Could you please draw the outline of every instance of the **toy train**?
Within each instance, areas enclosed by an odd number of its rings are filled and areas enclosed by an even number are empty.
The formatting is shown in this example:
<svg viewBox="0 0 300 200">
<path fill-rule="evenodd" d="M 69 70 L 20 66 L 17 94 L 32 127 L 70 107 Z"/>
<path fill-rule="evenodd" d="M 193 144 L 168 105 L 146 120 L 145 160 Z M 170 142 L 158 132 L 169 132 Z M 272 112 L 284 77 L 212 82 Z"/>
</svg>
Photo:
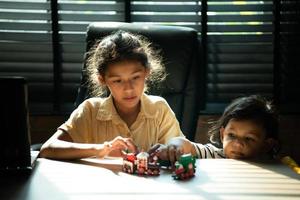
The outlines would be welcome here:
<svg viewBox="0 0 300 200">
<path fill-rule="evenodd" d="M 140 153 L 136 155 L 132 153 L 127 153 L 123 159 L 123 164 L 122 168 L 124 172 L 132 174 L 144 175 L 153 176 L 158 176 L 160 173 L 160 169 L 164 161 L 160 161 L 156 155 L 151 156 L 146 152 L 140 152 Z M 175 162 L 175 170 L 173 171 L 173 175 L 172 175 L 174 179 L 179 180 L 187 179 L 193 177 L 195 173 L 195 158 L 190 154 L 185 154 L 181 156 L 179 160 Z"/>
<path fill-rule="evenodd" d="M 126 154 L 126 155 L 123 159 L 123 171 L 128 173 L 142 175 L 146 175 L 155 176 L 159 175 L 160 171 L 160 167 L 159 165 L 157 156 L 153 156 L 150 160 L 149 155 L 147 152 L 140 152 L 139 154 L 135 155 L 131 153 Z"/>
<path fill-rule="evenodd" d="M 190 178 L 194 176 L 195 172 L 195 167 L 196 169 L 195 162 L 195 157 L 194 157 L 190 154 L 185 154 L 181 156 L 179 160 L 175 162 L 175 169 L 172 176 L 173 176 L 174 179 L 178 180 L 182 180 Z"/>
</svg>

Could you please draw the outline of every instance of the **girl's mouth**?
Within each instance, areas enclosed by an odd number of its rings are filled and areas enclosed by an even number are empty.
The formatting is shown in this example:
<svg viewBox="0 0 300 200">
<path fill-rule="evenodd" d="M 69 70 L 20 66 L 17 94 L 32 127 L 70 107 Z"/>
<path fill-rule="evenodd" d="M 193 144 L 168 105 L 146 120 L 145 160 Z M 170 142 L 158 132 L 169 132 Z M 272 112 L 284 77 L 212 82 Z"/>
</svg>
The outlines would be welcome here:
<svg viewBox="0 0 300 200">
<path fill-rule="evenodd" d="M 131 101 L 135 99 L 137 97 L 133 96 L 131 97 L 125 97 L 124 100 L 129 101 Z"/>
</svg>

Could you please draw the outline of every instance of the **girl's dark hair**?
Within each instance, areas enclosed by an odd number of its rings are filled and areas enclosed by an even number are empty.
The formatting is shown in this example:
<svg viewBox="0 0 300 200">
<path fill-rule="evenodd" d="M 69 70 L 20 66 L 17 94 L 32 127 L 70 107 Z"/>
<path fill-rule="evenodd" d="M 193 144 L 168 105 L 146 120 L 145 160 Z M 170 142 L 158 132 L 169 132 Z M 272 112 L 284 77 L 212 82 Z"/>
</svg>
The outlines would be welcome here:
<svg viewBox="0 0 300 200">
<path fill-rule="evenodd" d="M 150 69 L 150 74 L 146 81 L 145 90 L 147 90 L 147 85 L 152 84 L 164 80 L 166 76 L 165 69 L 161 61 L 161 57 L 158 55 L 159 51 L 152 48 L 151 43 L 146 38 L 141 35 L 138 35 L 125 31 L 120 30 L 105 37 L 101 40 L 96 42 L 95 44 L 88 53 L 87 66 L 88 82 L 92 97 L 93 96 L 102 96 L 107 92 L 107 88 L 98 82 L 98 75 L 104 76 L 106 72 L 109 65 L 123 61 L 137 61 L 141 63 L 143 67 Z"/>
<path fill-rule="evenodd" d="M 222 146 L 220 138 L 220 128 L 224 127 L 225 128 L 228 123 L 231 119 L 242 120 L 250 120 L 255 122 L 260 125 L 262 125 L 265 130 L 266 134 L 266 138 L 271 138 L 278 139 L 278 115 L 270 101 L 267 100 L 261 96 L 257 95 L 250 95 L 252 96 L 238 98 L 234 100 L 231 104 L 226 107 L 222 115 L 218 120 L 214 122 L 210 128 L 209 133 L 210 137 L 210 141 L 217 146 L 220 147 Z"/>
</svg>

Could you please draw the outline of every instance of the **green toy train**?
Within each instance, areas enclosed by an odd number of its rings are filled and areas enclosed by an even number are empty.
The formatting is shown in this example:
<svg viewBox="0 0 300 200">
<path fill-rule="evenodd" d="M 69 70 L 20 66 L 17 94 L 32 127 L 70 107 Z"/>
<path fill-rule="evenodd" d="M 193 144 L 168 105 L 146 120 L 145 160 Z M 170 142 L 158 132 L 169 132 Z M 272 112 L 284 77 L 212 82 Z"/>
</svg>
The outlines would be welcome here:
<svg viewBox="0 0 300 200">
<path fill-rule="evenodd" d="M 190 154 L 185 154 L 181 156 L 179 160 L 175 162 L 175 169 L 172 176 L 173 176 L 174 179 L 178 180 L 182 180 L 190 178 L 194 176 L 195 174 L 195 167 L 196 169 L 195 162 L 195 157 L 194 157 Z"/>
</svg>

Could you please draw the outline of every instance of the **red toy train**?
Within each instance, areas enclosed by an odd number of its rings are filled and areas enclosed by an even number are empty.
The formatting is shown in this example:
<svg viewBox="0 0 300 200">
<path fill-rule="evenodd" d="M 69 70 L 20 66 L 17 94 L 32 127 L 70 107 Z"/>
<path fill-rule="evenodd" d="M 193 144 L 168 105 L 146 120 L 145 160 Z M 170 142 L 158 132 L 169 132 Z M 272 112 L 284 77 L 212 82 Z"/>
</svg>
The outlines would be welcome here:
<svg viewBox="0 0 300 200">
<path fill-rule="evenodd" d="M 159 165 L 157 156 L 153 156 L 152 158 L 149 158 L 149 154 L 146 152 L 140 152 L 139 154 L 135 155 L 131 153 L 128 153 L 123 159 L 123 171 L 127 172 L 127 173 L 143 175 L 149 175 L 154 176 L 159 175 L 160 171 L 160 165 Z"/>
</svg>

